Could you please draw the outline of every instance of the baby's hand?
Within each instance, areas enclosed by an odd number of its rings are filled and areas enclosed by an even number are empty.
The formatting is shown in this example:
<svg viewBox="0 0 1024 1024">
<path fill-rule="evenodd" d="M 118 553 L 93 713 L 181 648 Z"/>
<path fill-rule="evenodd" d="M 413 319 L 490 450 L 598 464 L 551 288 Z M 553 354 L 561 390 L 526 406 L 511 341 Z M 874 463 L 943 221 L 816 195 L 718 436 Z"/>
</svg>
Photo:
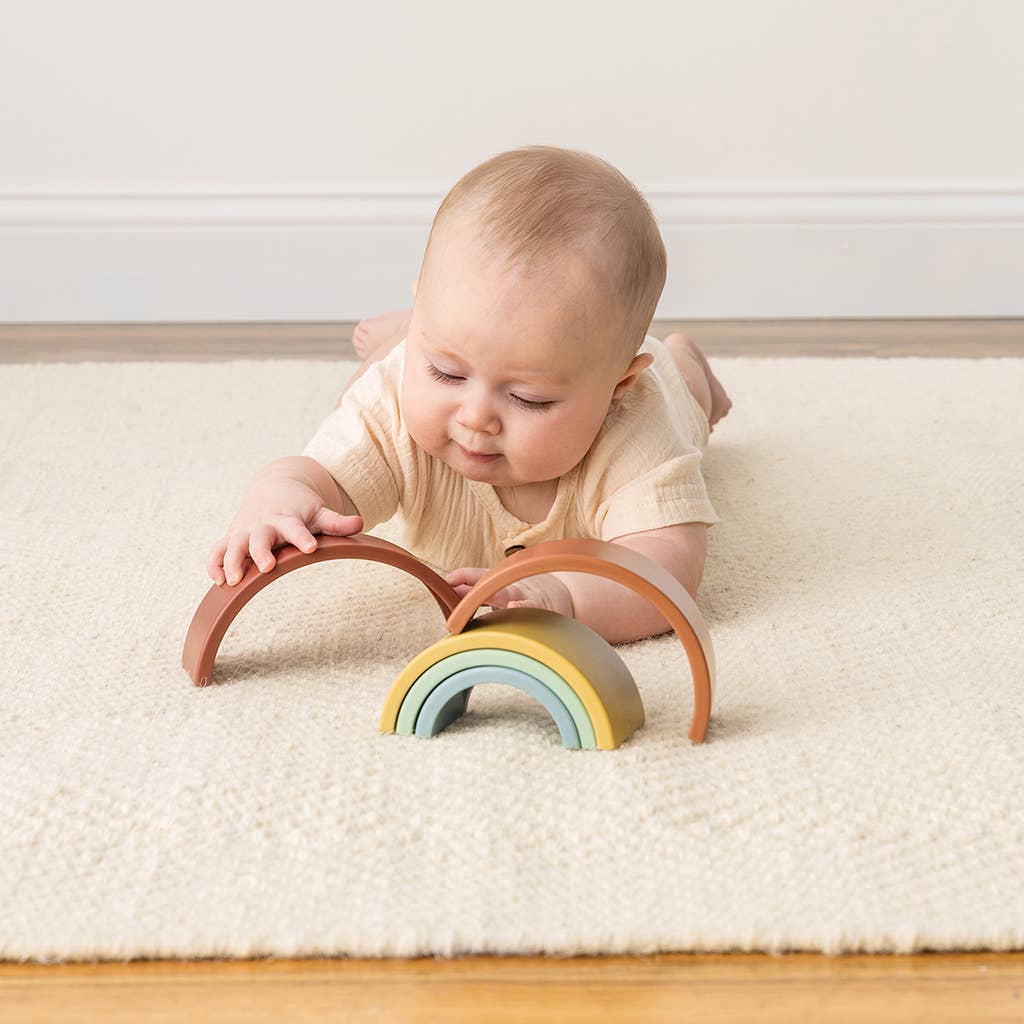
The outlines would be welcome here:
<svg viewBox="0 0 1024 1024">
<path fill-rule="evenodd" d="M 326 507 L 322 496 L 305 482 L 282 473 L 255 479 L 243 498 L 242 503 L 225 536 L 214 545 L 208 557 L 207 570 L 215 584 L 233 586 L 243 578 L 250 564 L 256 564 L 261 572 L 270 572 L 276 563 L 272 550 L 289 543 L 308 554 L 317 549 L 316 532 L 345 537 L 363 530 L 363 517 L 343 514 Z"/>
<path fill-rule="evenodd" d="M 486 606 L 495 609 L 523 607 L 543 608 L 572 618 L 574 614 L 571 592 L 564 582 L 552 573 L 546 573 L 524 579 L 498 591 L 486 602 Z M 450 573 L 445 577 L 460 599 L 490 570 L 476 567 L 464 567 Z"/>
</svg>

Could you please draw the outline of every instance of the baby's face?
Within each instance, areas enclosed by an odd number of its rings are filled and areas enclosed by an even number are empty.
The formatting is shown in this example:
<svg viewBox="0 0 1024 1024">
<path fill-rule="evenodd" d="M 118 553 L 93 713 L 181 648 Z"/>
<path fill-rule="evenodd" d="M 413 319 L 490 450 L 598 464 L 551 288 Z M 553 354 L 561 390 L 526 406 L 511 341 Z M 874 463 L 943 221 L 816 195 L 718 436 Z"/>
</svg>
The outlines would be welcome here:
<svg viewBox="0 0 1024 1024">
<path fill-rule="evenodd" d="M 576 268 L 563 267 L 544 280 L 488 266 L 475 243 L 471 225 L 448 223 L 432 242 L 430 255 L 419 281 L 406 344 L 401 406 L 410 435 L 422 449 L 451 466 L 458 474 L 504 488 L 557 479 L 575 466 L 589 450 L 615 397 L 631 387 L 635 379 L 618 389 L 630 363 L 616 337 L 609 309 Z M 650 356 L 643 355 L 639 368 L 649 364 Z M 497 456 L 482 459 L 471 452 Z"/>
</svg>

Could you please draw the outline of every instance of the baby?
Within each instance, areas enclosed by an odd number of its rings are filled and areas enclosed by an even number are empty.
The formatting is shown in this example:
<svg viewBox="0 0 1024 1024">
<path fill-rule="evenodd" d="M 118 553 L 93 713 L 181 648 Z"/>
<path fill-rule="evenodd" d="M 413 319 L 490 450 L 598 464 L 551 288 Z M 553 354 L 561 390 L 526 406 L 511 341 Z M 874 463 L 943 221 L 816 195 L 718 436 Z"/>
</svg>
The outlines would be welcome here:
<svg viewBox="0 0 1024 1024">
<path fill-rule="evenodd" d="M 210 551 L 207 570 L 217 585 L 236 585 L 252 563 L 265 573 L 275 566 L 274 549 L 288 543 L 313 552 L 317 533 L 346 536 L 372 529 L 401 511 L 407 530 L 404 546 L 435 568 L 451 569 L 445 577 L 461 597 L 493 565 L 531 542 L 590 536 L 637 550 L 664 566 L 696 598 L 706 556 L 708 527 L 720 521 L 706 494 L 700 463 L 711 429 L 732 405 L 697 345 L 680 333 L 661 341 L 647 334 L 666 279 L 666 253 L 655 219 L 639 190 L 610 164 L 584 152 L 547 146 L 529 146 L 499 154 L 464 175 L 442 201 L 430 230 L 410 311 L 362 322 L 353 340 L 364 361 L 301 454 L 276 460 L 261 470 L 250 484 L 226 534 Z M 671 626 L 649 602 L 622 584 L 580 572 L 555 572 L 524 579 L 491 597 L 489 607 L 540 607 L 574 617 L 614 644 L 659 634 Z"/>
</svg>

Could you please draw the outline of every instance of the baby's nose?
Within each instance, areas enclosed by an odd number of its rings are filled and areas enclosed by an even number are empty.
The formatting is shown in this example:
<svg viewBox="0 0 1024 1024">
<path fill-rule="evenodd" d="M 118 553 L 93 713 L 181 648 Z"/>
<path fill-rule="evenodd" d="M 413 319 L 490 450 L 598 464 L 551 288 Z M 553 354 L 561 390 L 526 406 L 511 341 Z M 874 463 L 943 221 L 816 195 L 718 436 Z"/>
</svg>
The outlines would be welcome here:
<svg viewBox="0 0 1024 1024">
<path fill-rule="evenodd" d="M 500 422 L 495 412 L 485 398 L 476 400 L 464 402 L 460 409 L 458 417 L 460 424 L 468 431 L 480 433 L 494 433 Z"/>
</svg>

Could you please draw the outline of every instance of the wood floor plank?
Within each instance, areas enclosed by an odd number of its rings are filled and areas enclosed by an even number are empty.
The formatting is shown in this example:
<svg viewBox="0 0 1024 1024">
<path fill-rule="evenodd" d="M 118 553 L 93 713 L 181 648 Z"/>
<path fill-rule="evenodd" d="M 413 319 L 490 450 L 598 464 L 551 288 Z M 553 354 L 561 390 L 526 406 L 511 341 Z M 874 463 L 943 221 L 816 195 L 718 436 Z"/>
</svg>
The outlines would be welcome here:
<svg viewBox="0 0 1024 1024">
<path fill-rule="evenodd" d="M 339 360 L 357 358 L 350 341 L 354 323 L 186 323 L 178 324 L 0 324 L 0 362 L 137 361 L 215 361 L 282 358 Z M 676 330 L 691 335 L 710 356 L 752 356 L 1001 357 L 1024 356 L 1024 319 L 974 319 L 970 320 L 855 320 L 655 321 L 651 332 L 661 338 Z"/>
<path fill-rule="evenodd" d="M 453 959 L 370 960 L 156 961 L 52 966 L 0 964 L 0 1018 L 31 1024 L 95 1021 L 122 1022 L 155 1019 L 226 1022 L 334 1021 L 415 1024 L 421 1022 L 518 1024 L 603 1022 L 717 1024 L 726 1020 L 786 1024 L 805 1020 L 820 1024 L 861 1024 L 865 1021 L 989 1024 L 1024 1020 L 1024 954 L 966 953 L 905 956 L 733 955 L 670 954 L 641 957 L 587 957 L 566 959 L 473 956 Z"/>
</svg>

